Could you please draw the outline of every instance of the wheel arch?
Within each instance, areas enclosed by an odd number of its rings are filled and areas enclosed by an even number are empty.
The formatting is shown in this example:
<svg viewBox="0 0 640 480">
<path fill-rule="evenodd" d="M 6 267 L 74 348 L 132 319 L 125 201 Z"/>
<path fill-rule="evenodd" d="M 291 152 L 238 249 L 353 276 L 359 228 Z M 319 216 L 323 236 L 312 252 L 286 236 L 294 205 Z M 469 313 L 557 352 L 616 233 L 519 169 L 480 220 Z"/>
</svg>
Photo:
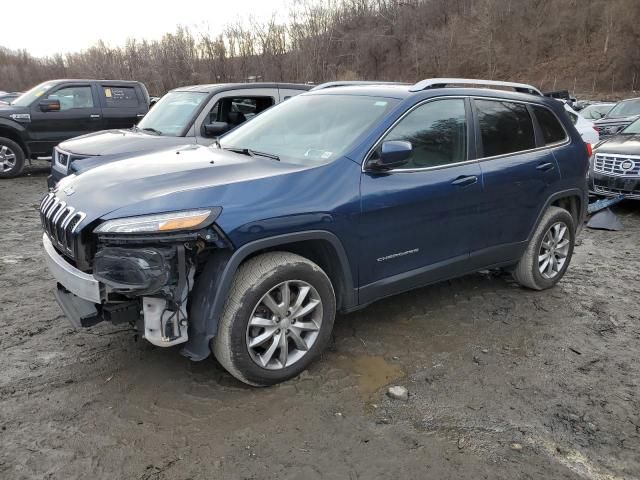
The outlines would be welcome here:
<svg viewBox="0 0 640 480">
<path fill-rule="evenodd" d="M 190 320 L 189 340 L 182 350 L 182 354 L 196 361 L 206 358 L 210 353 L 209 342 L 217 333 L 218 325 L 235 273 L 243 262 L 262 253 L 270 251 L 285 251 L 298 254 L 318 264 L 330 278 L 336 294 L 336 303 L 338 310 L 346 310 L 356 305 L 357 301 L 350 265 L 342 243 L 335 234 L 322 230 L 314 230 L 280 235 L 257 240 L 246 244 L 232 252 L 228 250 L 215 251 L 209 258 L 194 288 L 189 316 Z"/>
<path fill-rule="evenodd" d="M 586 214 L 587 200 L 585 190 L 576 188 L 557 192 L 549 197 L 538 213 L 537 217 L 526 240 L 530 240 L 532 236 L 539 224 L 544 214 L 550 206 L 557 206 L 568 211 L 574 220 L 576 228 L 576 234 L 580 231 Z"/>
<path fill-rule="evenodd" d="M 15 142 L 20 146 L 24 153 L 25 159 L 29 158 L 30 152 L 26 142 L 25 141 L 19 130 L 18 130 L 11 125 L 4 122 L 0 122 L 0 137 L 7 138 Z"/>
</svg>

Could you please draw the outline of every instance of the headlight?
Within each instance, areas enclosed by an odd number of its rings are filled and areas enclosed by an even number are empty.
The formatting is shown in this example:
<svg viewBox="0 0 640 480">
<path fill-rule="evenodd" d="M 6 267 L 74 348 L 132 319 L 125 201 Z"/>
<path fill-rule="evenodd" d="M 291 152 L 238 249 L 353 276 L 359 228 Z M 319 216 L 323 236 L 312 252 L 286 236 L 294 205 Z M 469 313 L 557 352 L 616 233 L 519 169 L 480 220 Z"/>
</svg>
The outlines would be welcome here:
<svg viewBox="0 0 640 480">
<path fill-rule="evenodd" d="M 148 215 L 109 220 L 99 225 L 94 231 L 94 233 L 146 233 L 169 232 L 184 230 L 191 230 L 196 229 L 214 221 L 220 213 L 220 208 L 213 209 L 203 209 L 183 211 L 160 214 Z"/>
</svg>

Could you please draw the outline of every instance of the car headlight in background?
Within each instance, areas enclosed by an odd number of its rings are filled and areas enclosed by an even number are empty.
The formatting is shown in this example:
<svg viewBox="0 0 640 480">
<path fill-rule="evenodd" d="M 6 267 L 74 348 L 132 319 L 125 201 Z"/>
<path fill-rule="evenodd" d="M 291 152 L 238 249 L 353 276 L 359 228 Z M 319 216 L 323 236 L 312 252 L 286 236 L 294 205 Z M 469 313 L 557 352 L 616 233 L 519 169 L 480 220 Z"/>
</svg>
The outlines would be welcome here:
<svg viewBox="0 0 640 480">
<path fill-rule="evenodd" d="M 209 209 L 202 209 L 182 211 L 159 214 L 129 217 L 119 219 L 109 220 L 99 225 L 94 231 L 94 233 L 149 233 L 170 232 L 196 229 L 214 221 L 220 213 L 221 208 L 213 208 Z"/>
</svg>

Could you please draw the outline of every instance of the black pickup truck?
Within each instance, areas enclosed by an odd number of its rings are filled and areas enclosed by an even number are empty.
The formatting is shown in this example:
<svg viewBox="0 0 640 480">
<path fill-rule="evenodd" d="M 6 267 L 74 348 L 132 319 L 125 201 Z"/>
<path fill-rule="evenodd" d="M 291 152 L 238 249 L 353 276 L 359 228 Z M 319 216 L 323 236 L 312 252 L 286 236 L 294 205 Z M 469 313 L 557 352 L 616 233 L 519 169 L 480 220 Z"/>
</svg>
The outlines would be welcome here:
<svg viewBox="0 0 640 480">
<path fill-rule="evenodd" d="M 135 81 L 64 79 L 45 82 L 34 87 L 6 105 L 0 105 L 0 178 L 11 178 L 20 174 L 26 160 L 42 156 L 51 156 L 54 146 L 67 139 L 100 130 L 131 127 L 149 111 L 149 95 L 144 84 Z"/>
</svg>

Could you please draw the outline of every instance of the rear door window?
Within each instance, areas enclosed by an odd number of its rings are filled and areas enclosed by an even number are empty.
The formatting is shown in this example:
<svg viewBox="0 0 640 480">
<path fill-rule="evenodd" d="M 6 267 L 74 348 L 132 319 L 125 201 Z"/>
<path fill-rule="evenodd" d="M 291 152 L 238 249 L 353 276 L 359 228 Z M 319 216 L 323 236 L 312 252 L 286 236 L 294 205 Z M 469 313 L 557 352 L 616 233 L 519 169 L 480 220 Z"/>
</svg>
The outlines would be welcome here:
<svg viewBox="0 0 640 480">
<path fill-rule="evenodd" d="M 533 110 L 537 120 L 546 145 L 564 141 L 566 138 L 566 134 L 564 129 L 556 116 L 552 111 L 545 107 L 539 106 L 532 106 Z"/>
<path fill-rule="evenodd" d="M 134 108 L 138 106 L 139 101 L 134 87 L 112 86 L 102 86 L 101 90 L 105 100 L 105 106 L 108 108 Z"/>
<path fill-rule="evenodd" d="M 533 123 L 525 104 L 506 101 L 474 99 L 476 108 L 484 157 L 490 157 L 508 154 L 531 149 L 536 147 Z"/>
</svg>

